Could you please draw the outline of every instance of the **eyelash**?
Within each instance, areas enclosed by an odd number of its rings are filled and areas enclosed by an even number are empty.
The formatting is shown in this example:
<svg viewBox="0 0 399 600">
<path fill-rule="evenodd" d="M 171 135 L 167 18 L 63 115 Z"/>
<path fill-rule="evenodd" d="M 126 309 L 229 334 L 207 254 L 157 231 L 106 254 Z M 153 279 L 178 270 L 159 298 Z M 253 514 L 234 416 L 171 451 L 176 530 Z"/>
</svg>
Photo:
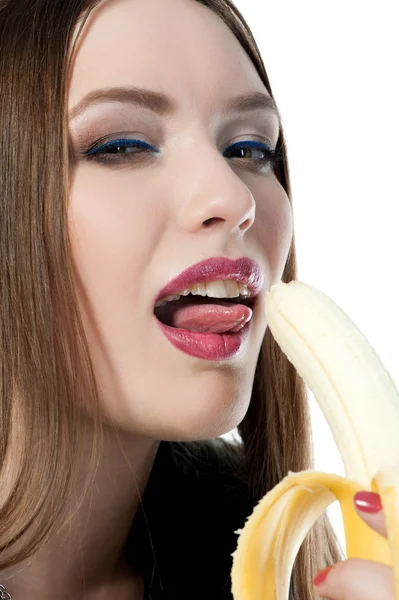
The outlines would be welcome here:
<svg viewBox="0 0 399 600">
<path fill-rule="evenodd" d="M 131 152 L 118 154 L 113 152 L 114 156 L 125 157 L 123 158 L 113 158 L 112 153 L 108 154 L 100 154 L 105 150 L 110 150 L 127 147 L 140 149 L 146 151 L 151 151 L 158 153 L 152 146 L 142 141 L 133 139 L 118 139 L 99 146 L 93 146 L 87 151 L 82 153 L 85 159 L 89 161 L 95 161 L 101 164 L 109 165 L 118 163 L 122 164 L 132 160 L 129 155 L 143 154 L 140 152 Z M 272 150 L 266 145 L 254 141 L 248 140 L 238 142 L 226 148 L 223 153 L 233 152 L 239 149 L 249 150 L 258 150 L 265 154 L 263 158 L 256 160 L 257 159 L 237 158 L 240 165 L 242 160 L 248 168 L 257 172 L 262 170 L 267 166 L 274 168 L 284 160 L 279 150 Z"/>
</svg>

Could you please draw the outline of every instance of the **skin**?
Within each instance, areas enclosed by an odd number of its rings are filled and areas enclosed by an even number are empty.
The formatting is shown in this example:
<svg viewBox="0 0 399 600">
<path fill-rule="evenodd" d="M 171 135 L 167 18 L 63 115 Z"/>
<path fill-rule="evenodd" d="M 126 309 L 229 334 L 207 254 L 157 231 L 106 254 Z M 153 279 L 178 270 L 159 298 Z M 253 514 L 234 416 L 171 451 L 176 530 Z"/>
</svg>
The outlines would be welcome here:
<svg viewBox="0 0 399 600">
<path fill-rule="evenodd" d="M 375 562 L 352 558 L 340 562 L 333 566 L 323 583 L 314 587 L 316 594 L 331 600 L 376 600 L 395 600 L 393 572 L 391 567 Z M 356 513 L 373 529 L 387 538 L 386 524 L 383 509 L 374 514 L 364 512 L 355 504 Z"/>
<path fill-rule="evenodd" d="M 251 170 L 249 164 L 257 166 L 258 152 L 245 162 L 223 156 L 224 149 L 238 141 L 253 140 L 276 148 L 280 125 L 275 113 L 263 109 L 244 115 L 227 116 L 220 113 L 221 105 L 243 93 L 258 91 L 268 93 L 249 58 L 227 26 L 207 8 L 191 0 L 115 0 L 102 2 L 87 21 L 75 58 L 69 92 L 70 110 L 91 90 L 110 86 L 133 85 L 164 93 L 176 100 L 179 109 L 173 117 L 163 118 L 141 108 L 113 102 L 92 107 L 68 125 L 74 161 L 68 215 L 78 295 L 95 370 L 100 386 L 108 425 L 115 423 L 116 431 L 110 427 L 91 502 L 83 505 L 64 538 L 54 537 L 27 567 L 10 570 L 2 580 L 12 596 L 46 600 L 84 597 L 93 600 L 117 596 L 119 600 L 143 598 L 141 575 L 128 571 L 123 551 L 125 540 L 147 482 L 160 440 L 191 440 L 212 438 L 232 430 L 241 422 L 248 409 L 258 355 L 267 326 L 262 308 L 267 290 L 281 278 L 293 236 L 292 212 L 289 200 L 272 169 Z M 231 258 L 248 257 L 257 261 L 264 274 L 264 287 L 253 315 L 249 339 L 236 358 L 216 363 L 192 357 L 174 348 L 159 329 L 152 311 L 157 293 L 170 279 L 197 261 L 214 256 Z M 81 154 L 106 134 L 109 141 L 123 137 L 143 140 L 160 151 L 114 166 L 85 161 Z M 82 450 L 81 470 L 84 477 L 91 436 Z M 90 419 L 90 407 L 82 407 Z"/>
</svg>

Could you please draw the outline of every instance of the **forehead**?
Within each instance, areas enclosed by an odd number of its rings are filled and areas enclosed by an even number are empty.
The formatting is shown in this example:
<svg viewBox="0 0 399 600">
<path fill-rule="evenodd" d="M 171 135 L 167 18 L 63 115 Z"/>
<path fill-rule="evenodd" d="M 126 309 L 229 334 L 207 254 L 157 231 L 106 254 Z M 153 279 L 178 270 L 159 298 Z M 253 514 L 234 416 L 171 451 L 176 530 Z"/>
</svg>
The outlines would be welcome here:
<svg viewBox="0 0 399 600">
<path fill-rule="evenodd" d="M 265 88 L 253 64 L 227 25 L 212 11 L 195 0 L 103 0 L 93 11 L 85 24 L 78 44 L 75 50 L 69 96 L 69 105 L 75 105 L 86 93 L 99 88 L 128 85 L 157 90 L 191 102 L 214 103 L 223 98 L 227 99 L 251 91 L 266 92 Z"/>
</svg>

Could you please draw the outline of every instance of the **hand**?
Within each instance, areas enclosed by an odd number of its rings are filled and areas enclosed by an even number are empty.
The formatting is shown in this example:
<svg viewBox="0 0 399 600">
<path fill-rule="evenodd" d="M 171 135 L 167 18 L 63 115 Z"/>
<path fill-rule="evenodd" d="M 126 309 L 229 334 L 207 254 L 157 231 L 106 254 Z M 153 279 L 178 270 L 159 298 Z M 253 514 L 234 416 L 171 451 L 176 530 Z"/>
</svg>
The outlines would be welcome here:
<svg viewBox="0 0 399 600">
<path fill-rule="evenodd" d="M 319 596 L 334 600 L 395 600 L 393 573 L 391 567 L 372 561 L 350 558 L 320 572 L 314 579 L 315 591 Z M 381 505 L 379 495 L 374 493 L 359 492 L 355 497 L 355 507 L 358 514 L 369 526 L 387 538 L 385 518 Z"/>
</svg>

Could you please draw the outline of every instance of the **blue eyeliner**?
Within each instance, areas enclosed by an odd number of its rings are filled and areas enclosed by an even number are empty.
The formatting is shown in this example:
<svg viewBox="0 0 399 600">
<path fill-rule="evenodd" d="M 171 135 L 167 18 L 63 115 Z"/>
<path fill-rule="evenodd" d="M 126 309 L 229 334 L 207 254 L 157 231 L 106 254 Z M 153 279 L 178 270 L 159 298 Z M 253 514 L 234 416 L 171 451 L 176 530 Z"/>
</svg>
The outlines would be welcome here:
<svg viewBox="0 0 399 600">
<path fill-rule="evenodd" d="M 105 165 L 134 163 L 144 159 L 149 158 L 151 154 L 159 154 L 162 152 L 151 145 L 141 140 L 129 138 L 120 138 L 104 143 L 99 146 L 93 146 L 88 150 L 82 153 L 87 160 L 95 161 L 101 164 Z M 283 159 L 279 151 L 270 149 L 269 145 L 253 140 L 242 140 L 234 143 L 223 150 L 223 156 L 228 159 L 242 161 L 237 164 L 247 163 L 249 169 L 256 172 L 262 172 L 266 166 L 273 168 L 279 164 Z M 251 158 L 244 156 L 226 156 L 227 153 L 232 153 L 240 149 L 246 149 L 249 148 L 260 151 L 265 156 L 258 158 Z M 119 152 L 123 148 L 136 148 L 138 151 L 126 152 Z"/>
<path fill-rule="evenodd" d="M 88 156 L 96 154 L 105 149 L 117 149 L 120 145 L 125 145 L 129 147 L 137 147 L 157 152 L 159 152 L 147 143 L 140 140 L 130 139 L 125 139 L 121 138 L 108 143 L 98 147 L 97 146 L 84 154 Z"/>
</svg>

